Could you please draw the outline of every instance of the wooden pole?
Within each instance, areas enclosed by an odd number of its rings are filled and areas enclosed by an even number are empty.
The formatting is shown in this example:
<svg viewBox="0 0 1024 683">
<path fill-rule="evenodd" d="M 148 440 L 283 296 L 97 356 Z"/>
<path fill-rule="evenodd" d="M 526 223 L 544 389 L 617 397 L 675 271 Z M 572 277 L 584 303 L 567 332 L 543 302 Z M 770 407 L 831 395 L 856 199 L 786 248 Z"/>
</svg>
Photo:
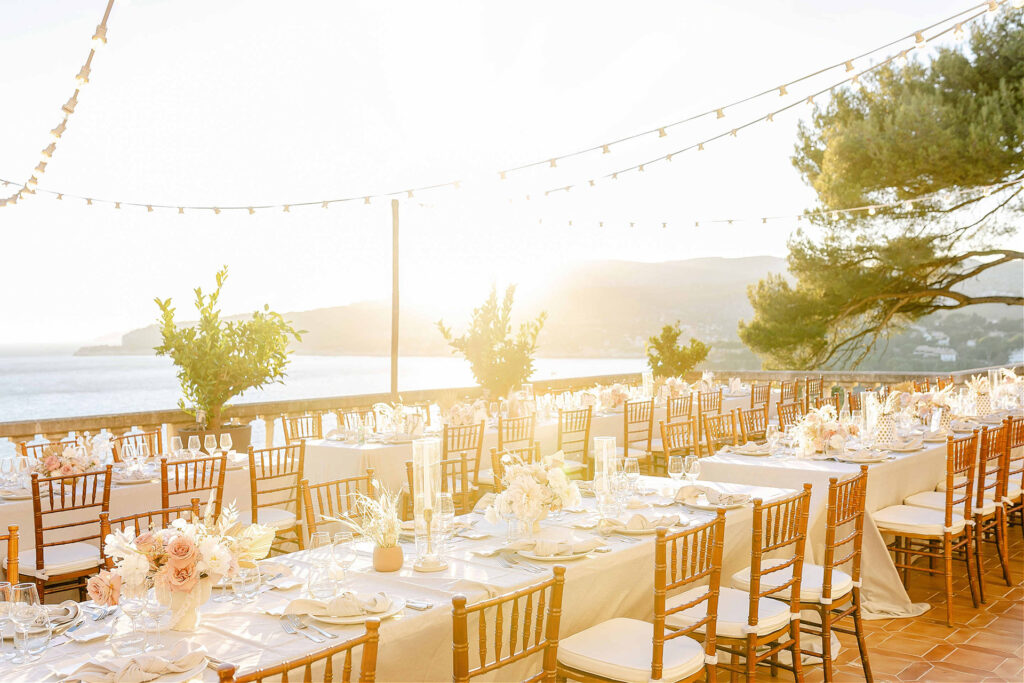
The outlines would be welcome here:
<svg viewBox="0 0 1024 683">
<path fill-rule="evenodd" d="M 399 342 L 399 204 L 397 199 L 391 200 L 393 230 L 392 235 L 392 286 L 390 372 L 390 391 L 393 400 L 397 400 L 398 394 L 398 364 Z"/>
</svg>

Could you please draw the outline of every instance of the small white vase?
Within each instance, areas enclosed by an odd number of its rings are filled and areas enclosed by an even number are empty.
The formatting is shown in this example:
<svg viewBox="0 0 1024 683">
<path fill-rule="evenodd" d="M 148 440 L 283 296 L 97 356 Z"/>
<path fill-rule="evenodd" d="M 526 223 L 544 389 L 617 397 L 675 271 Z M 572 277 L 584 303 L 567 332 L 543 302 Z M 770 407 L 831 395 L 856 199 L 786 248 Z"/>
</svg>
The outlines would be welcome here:
<svg viewBox="0 0 1024 683">
<path fill-rule="evenodd" d="M 171 610 L 170 629 L 175 631 L 188 632 L 195 632 L 200 624 L 200 609 L 211 597 L 213 585 L 219 580 L 220 576 L 206 576 L 198 581 L 191 591 L 186 592 L 172 591 L 167 588 L 158 589 L 157 598 L 161 605 L 169 606 Z"/>
</svg>

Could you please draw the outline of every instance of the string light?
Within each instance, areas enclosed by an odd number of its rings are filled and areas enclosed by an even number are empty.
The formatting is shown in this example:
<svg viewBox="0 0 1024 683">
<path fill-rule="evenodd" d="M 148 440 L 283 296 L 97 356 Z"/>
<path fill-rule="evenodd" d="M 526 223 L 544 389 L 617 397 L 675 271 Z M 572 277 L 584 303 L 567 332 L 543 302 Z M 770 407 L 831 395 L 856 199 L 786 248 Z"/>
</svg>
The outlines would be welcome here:
<svg viewBox="0 0 1024 683">
<path fill-rule="evenodd" d="M 55 143 L 50 143 L 41 153 L 43 157 L 47 158 L 51 158 L 56 148 Z"/>
<path fill-rule="evenodd" d="M 63 119 L 50 133 L 51 137 L 56 141 L 62 136 L 66 129 L 66 125 L 67 119 Z"/>
<path fill-rule="evenodd" d="M 90 67 L 88 63 L 82 67 L 80 71 L 76 76 L 76 81 L 79 85 L 79 86 L 87 84 L 89 81 Z"/>
</svg>

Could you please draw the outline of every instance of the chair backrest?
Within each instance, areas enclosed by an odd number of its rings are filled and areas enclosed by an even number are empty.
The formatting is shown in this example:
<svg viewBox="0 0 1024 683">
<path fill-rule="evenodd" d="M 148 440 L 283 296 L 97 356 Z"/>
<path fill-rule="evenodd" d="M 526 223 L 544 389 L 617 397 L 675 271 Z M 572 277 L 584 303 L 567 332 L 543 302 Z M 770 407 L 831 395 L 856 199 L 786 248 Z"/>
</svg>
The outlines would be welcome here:
<svg viewBox="0 0 1024 683">
<path fill-rule="evenodd" d="M 201 501 L 202 507 L 212 503 L 214 507 L 213 514 L 215 518 L 219 516 L 223 501 L 223 492 L 226 467 L 226 453 L 219 456 L 213 456 L 191 459 L 173 460 L 161 459 L 160 465 L 161 475 L 161 507 L 169 508 L 186 495 L 189 500 L 196 493 L 207 493 L 206 501 Z"/>
<path fill-rule="evenodd" d="M 369 428 L 374 431 L 376 427 L 376 415 L 372 408 L 365 409 L 345 410 L 340 410 L 336 411 L 336 415 L 339 429 L 350 431 L 354 431 L 361 425 Z"/>
<path fill-rule="evenodd" d="M 1008 437 L 1009 425 L 1005 422 L 998 427 L 983 427 L 979 436 L 980 440 L 977 474 L 975 485 L 975 512 L 979 514 L 985 504 L 985 499 L 990 498 L 997 502 L 1001 502 L 1006 494 L 1009 465 L 1009 442 Z"/>
<path fill-rule="evenodd" d="M 935 380 L 938 391 L 939 390 L 945 389 L 945 388 L 954 384 L 954 380 L 951 374 L 950 376 L 944 378 L 942 377 L 936 377 Z"/>
<path fill-rule="evenodd" d="M 630 457 L 630 449 L 642 455 L 650 451 L 652 438 L 654 411 L 654 399 L 626 402 L 623 411 L 624 457 Z"/>
<path fill-rule="evenodd" d="M 777 408 L 777 412 L 780 426 L 783 430 L 795 424 L 802 418 L 805 413 L 803 404 L 798 401 L 784 402 L 779 401 Z"/>
<path fill-rule="evenodd" d="M 767 408 L 770 402 L 772 385 L 770 381 L 765 383 L 751 383 L 751 397 L 750 408 L 753 409 L 761 407 Z"/>
<path fill-rule="evenodd" d="M 660 426 L 662 443 L 666 464 L 669 457 L 677 455 L 698 455 L 699 447 L 696 422 L 692 417 L 671 422 L 661 421 Z"/>
<path fill-rule="evenodd" d="M 557 448 L 563 452 L 567 457 L 587 465 L 589 473 L 591 469 L 589 453 L 592 407 L 588 407 L 575 410 L 558 410 L 558 421 Z"/>
<path fill-rule="evenodd" d="M 930 383 L 927 377 L 924 379 L 919 381 L 917 380 L 912 381 L 913 391 L 922 393 L 930 391 Z"/>
<path fill-rule="evenodd" d="M 8 525 L 8 534 L 0 535 L 0 542 L 6 542 L 7 548 L 7 562 L 5 580 L 13 585 L 20 582 L 19 565 L 18 557 L 19 551 L 19 527 L 16 525 Z"/>
<path fill-rule="evenodd" d="M 1009 444 L 1010 448 L 1013 449 L 1024 446 L 1024 416 L 1011 417 L 1008 418 Z"/>
<path fill-rule="evenodd" d="M 290 445 L 260 449 L 249 448 L 249 467 L 252 523 L 256 523 L 260 508 L 280 508 L 296 512 L 297 519 L 301 519 L 301 506 L 299 488 L 299 483 L 304 477 L 305 441 L 300 441 Z"/>
<path fill-rule="evenodd" d="M 789 382 L 782 381 L 780 387 L 780 398 L 781 402 L 792 402 L 797 401 L 799 397 L 798 380 L 793 380 Z"/>
<path fill-rule="evenodd" d="M 20 455 L 34 458 L 38 460 L 42 458 L 45 450 L 49 447 L 55 445 L 59 445 L 63 447 L 68 446 L 73 446 L 77 445 L 77 440 L 73 438 L 68 438 L 55 442 L 49 441 L 44 443 L 30 444 L 26 442 L 20 442 L 18 445 L 18 451 Z"/>
<path fill-rule="evenodd" d="M 823 380 L 820 376 L 816 378 L 805 378 L 805 392 L 804 397 L 805 409 L 810 407 L 819 398 L 823 397 Z"/>
<path fill-rule="evenodd" d="M 532 445 L 526 445 L 514 448 L 507 448 L 500 450 L 494 446 L 490 450 L 492 468 L 493 486 L 495 493 L 501 493 L 504 489 L 503 481 L 506 456 L 517 459 L 525 463 L 536 463 L 541 461 L 540 446 L 539 442 L 533 442 Z"/>
<path fill-rule="evenodd" d="M 498 449 L 504 450 L 521 446 L 528 446 L 534 442 L 536 416 L 531 414 L 520 417 L 510 418 L 498 417 Z"/>
<path fill-rule="evenodd" d="M 749 592 L 748 625 L 755 628 L 758 622 L 758 609 L 760 598 L 774 596 L 790 604 L 790 613 L 800 615 L 800 588 L 805 547 L 811 484 L 805 483 L 802 492 L 768 503 L 763 503 L 761 499 L 754 499 Z M 788 567 L 792 572 L 788 581 L 777 580 L 769 581 L 767 589 L 762 590 L 761 577 L 778 572 L 784 572 Z M 762 559 L 772 559 L 771 565 L 764 566 Z M 781 596 L 786 592 L 790 592 L 788 599 Z"/>
<path fill-rule="evenodd" d="M 815 398 L 814 405 L 815 408 L 821 408 L 827 405 L 831 405 L 836 411 L 838 413 L 842 406 L 842 394 L 832 394 L 831 396 Z"/>
<path fill-rule="evenodd" d="M 74 475 L 42 478 L 36 473 L 31 474 L 31 489 L 33 505 L 36 569 L 41 574 L 44 567 L 44 548 L 80 542 L 97 541 L 100 537 L 99 513 L 108 512 L 112 471 L 112 465 L 106 465 L 103 469 Z M 50 534 L 59 536 L 59 540 L 52 538 Z"/>
<path fill-rule="evenodd" d="M 440 460 L 441 478 L 441 492 L 446 492 L 451 494 L 457 515 L 466 514 L 472 510 L 473 502 L 473 490 L 470 485 L 471 481 L 470 473 L 473 468 L 466 455 Z M 414 490 L 413 465 L 412 461 L 407 461 L 406 465 L 408 488 L 410 500 Z"/>
<path fill-rule="evenodd" d="M 355 497 L 358 492 L 372 498 L 374 491 L 373 480 L 374 470 L 369 467 L 364 475 L 313 484 L 304 479 L 299 484 L 305 512 L 304 520 L 309 538 L 317 531 L 318 524 L 322 524 L 325 517 L 339 519 L 353 514 Z"/>
<path fill-rule="evenodd" d="M 855 586 L 859 585 L 861 569 L 861 554 L 868 469 L 867 465 L 862 465 L 858 474 L 850 478 L 840 481 L 836 478 L 830 478 L 826 526 L 826 544 L 823 569 L 822 599 L 831 600 L 832 582 L 834 570 L 849 563 L 849 571 Z M 837 536 L 843 533 L 847 535 Z"/>
<path fill-rule="evenodd" d="M 471 468 L 470 478 L 473 484 L 478 484 L 479 467 L 482 454 L 484 427 L 484 421 L 477 424 L 454 426 L 444 425 L 442 440 L 442 460 L 452 460 L 464 457 L 468 460 Z"/>
<path fill-rule="evenodd" d="M 285 443 L 291 445 L 309 439 L 322 439 L 323 435 L 321 414 L 317 413 L 304 415 L 294 416 L 282 415 L 282 424 L 284 433 Z"/>
<path fill-rule="evenodd" d="M 737 418 L 742 438 L 745 441 L 765 439 L 768 422 L 768 406 L 766 404 L 760 407 L 746 410 L 742 409 L 737 409 Z"/>
<path fill-rule="evenodd" d="M 685 420 L 690 419 L 692 415 L 693 394 L 692 393 L 685 396 L 669 397 L 667 401 L 666 412 L 666 420 L 671 422 L 681 418 Z"/>
<path fill-rule="evenodd" d="M 719 508 L 716 518 L 692 529 L 671 533 L 663 527 L 656 530 L 654 592 L 654 620 L 651 680 L 659 680 L 663 673 L 664 643 L 674 638 L 686 636 L 701 629 L 704 633 L 703 643 L 707 662 L 716 652 L 716 628 L 725 527 L 725 511 Z M 666 632 L 665 621 L 667 617 L 705 602 L 707 603 L 704 618 L 687 627 Z M 691 601 L 666 609 L 666 595 L 669 591 L 680 592 L 686 587 L 707 578 L 707 592 Z M 708 662 L 705 667 L 707 673 L 714 664 Z"/>
<path fill-rule="evenodd" d="M 972 520 L 973 496 L 974 491 L 979 433 L 976 428 L 971 435 L 960 438 L 947 437 L 945 508 L 944 527 L 951 528 L 954 514 L 961 514 L 965 520 Z M 963 508 L 957 511 L 956 507 L 962 504 Z"/>
<path fill-rule="evenodd" d="M 136 454 L 140 454 L 140 446 L 144 444 L 149 453 L 150 457 L 157 457 L 162 454 L 162 432 L 158 429 L 154 431 L 129 433 L 114 437 L 111 441 L 113 458 L 115 462 L 122 462 L 125 447 L 130 446 Z"/>
<path fill-rule="evenodd" d="M 190 503 L 165 509 L 150 510 L 118 517 L 111 519 L 108 511 L 101 512 L 99 516 L 100 522 L 100 555 L 107 569 L 111 569 L 115 566 L 113 559 L 105 554 L 106 539 L 108 535 L 114 532 L 123 532 L 131 529 L 136 538 L 144 532 L 167 528 L 177 518 L 194 519 L 200 519 L 200 498 L 192 498 Z"/>
<path fill-rule="evenodd" d="M 473 678 L 542 652 L 542 671 L 526 681 L 554 681 L 557 665 L 557 651 L 561 613 L 565 567 L 556 564 L 552 577 L 542 583 L 536 584 L 468 606 L 466 596 L 460 595 L 453 596 L 453 680 L 457 683 L 465 683 Z M 478 620 L 478 661 L 476 667 L 470 664 L 468 623 L 471 615 Z M 507 638 L 502 634 L 507 627 Z M 509 617 L 506 625 L 506 613 Z"/>
<path fill-rule="evenodd" d="M 722 406 L 722 398 L 723 390 L 721 388 L 711 391 L 704 391 L 698 392 L 697 414 L 699 422 L 704 415 L 720 413 Z"/>
<path fill-rule="evenodd" d="M 703 416 L 704 424 L 703 432 L 705 443 L 705 454 L 709 456 L 714 454 L 724 445 L 736 445 L 737 439 L 736 418 L 735 413 L 729 412 L 724 414 L 708 415 Z"/>
<path fill-rule="evenodd" d="M 861 400 L 863 392 L 857 391 L 851 389 L 847 394 L 848 405 L 851 411 L 862 410 L 862 400 Z"/>
<path fill-rule="evenodd" d="M 276 681 L 288 681 L 288 672 L 299 669 L 303 670 L 299 680 L 350 683 L 353 666 L 353 652 L 357 647 L 362 647 L 358 679 L 359 683 L 374 683 L 376 677 L 379 619 L 371 618 L 365 621 L 365 632 L 361 635 L 304 656 L 262 669 L 258 669 L 236 676 L 234 665 L 223 663 L 216 666 L 219 683 L 242 683 L 259 682 L 269 679 Z M 344 653 L 344 658 L 340 677 L 336 677 L 334 666 L 334 658 Z M 314 674 L 313 665 L 323 662 L 324 669 Z"/>
</svg>

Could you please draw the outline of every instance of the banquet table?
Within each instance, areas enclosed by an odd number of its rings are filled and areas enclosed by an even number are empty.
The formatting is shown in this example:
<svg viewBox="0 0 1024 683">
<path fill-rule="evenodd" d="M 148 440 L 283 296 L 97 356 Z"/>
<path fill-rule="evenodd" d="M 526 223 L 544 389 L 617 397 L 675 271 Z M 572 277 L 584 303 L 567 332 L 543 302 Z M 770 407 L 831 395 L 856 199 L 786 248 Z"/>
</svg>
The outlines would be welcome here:
<svg viewBox="0 0 1024 683">
<path fill-rule="evenodd" d="M 348 588 L 361 593 L 384 591 L 390 596 L 427 601 L 434 605 L 425 612 L 406 608 L 382 622 L 377 671 L 379 681 L 451 681 L 451 598 L 458 593 L 466 596 L 470 603 L 513 591 L 544 580 L 550 574 L 503 566 L 497 558 L 478 556 L 472 551 L 495 548 L 504 542 L 504 525 L 491 526 L 476 513 L 465 517 L 476 522 L 473 528 L 493 534 L 482 540 L 461 539 L 452 544 L 446 571 L 422 575 L 412 570 L 413 545 L 405 542 L 406 564 L 398 573 L 384 574 L 373 571 L 369 546 L 362 547 L 349 575 Z M 560 633 L 563 638 L 609 618 L 620 616 L 649 619 L 653 617 L 653 536 L 641 536 L 627 540 L 613 535 L 606 538 L 610 552 L 592 553 L 582 559 L 557 562 L 567 567 Z M 266 610 L 281 607 L 296 597 L 305 597 L 304 587 L 287 591 L 275 590 L 261 593 L 253 605 L 207 602 L 202 608 L 202 620 L 198 632 L 191 634 L 168 631 L 150 637 L 166 647 L 183 640 L 197 647 L 202 645 L 210 656 L 236 664 L 241 672 L 268 666 L 324 648 L 299 636 L 286 634 Z M 20 683 L 45 680 L 55 666 L 67 666 L 101 654 L 108 647 L 102 639 L 83 645 L 58 635 L 39 661 L 7 671 L 3 680 Z M 727 511 L 722 580 L 749 564 L 752 507 L 748 505 Z M 564 514 L 562 519 L 542 521 L 542 536 L 556 538 L 590 533 L 571 529 L 570 524 L 595 518 L 594 498 L 584 498 L 584 512 Z M 484 680 L 521 680 L 541 669 L 538 656 L 480 677 Z M 794 493 L 788 489 L 712 483 L 712 487 L 729 492 L 744 492 L 767 501 Z M 650 515 L 681 514 L 694 525 L 712 519 L 714 513 L 676 505 L 669 508 L 647 508 L 635 511 Z M 288 565 L 299 579 L 310 571 L 310 550 L 276 557 L 272 561 Z M 641 486 L 669 492 L 673 484 L 665 478 L 642 477 Z M 346 638 L 361 634 L 363 626 L 321 626 Z M 204 670 L 201 680 L 216 681 L 213 670 Z M 547 570 L 554 562 L 533 562 Z M 476 634 L 476 624 L 471 622 L 469 633 Z"/>
</svg>

